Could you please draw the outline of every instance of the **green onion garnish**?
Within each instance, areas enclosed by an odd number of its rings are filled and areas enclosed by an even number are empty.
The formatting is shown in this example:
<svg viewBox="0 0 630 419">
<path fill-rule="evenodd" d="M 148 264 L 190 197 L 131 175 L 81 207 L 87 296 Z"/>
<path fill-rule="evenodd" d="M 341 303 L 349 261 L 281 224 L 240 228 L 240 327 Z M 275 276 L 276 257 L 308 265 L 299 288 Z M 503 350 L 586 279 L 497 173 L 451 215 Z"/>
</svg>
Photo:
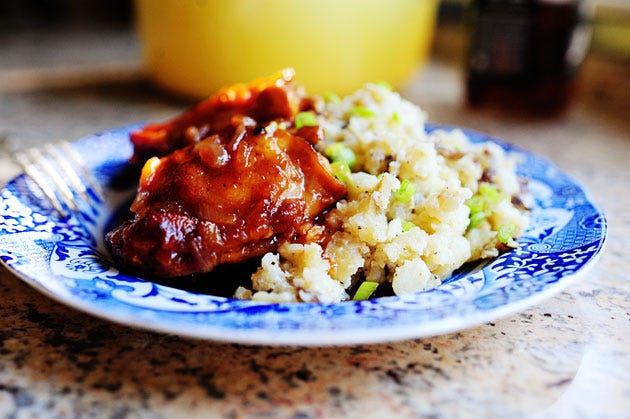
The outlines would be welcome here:
<svg viewBox="0 0 630 419">
<path fill-rule="evenodd" d="M 471 213 L 469 217 L 469 222 L 468 229 L 476 227 L 479 223 L 480 223 L 486 218 L 486 214 L 482 211 L 478 211 L 480 212 Z"/>
<path fill-rule="evenodd" d="M 466 205 L 470 208 L 470 213 L 471 215 L 476 213 L 481 212 L 485 209 L 485 198 L 479 195 L 475 195 L 466 201 Z"/>
<path fill-rule="evenodd" d="M 376 289 L 380 283 L 377 282 L 369 281 L 365 281 L 360 284 L 352 300 L 365 300 L 369 299 Z"/>
<path fill-rule="evenodd" d="M 299 129 L 305 126 L 316 126 L 319 124 L 316 116 L 313 112 L 309 111 L 303 111 L 305 112 L 300 112 L 296 115 L 295 120 L 295 128 Z"/>
<path fill-rule="evenodd" d="M 479 194 L 485 198 L 487 203 L 492 204 L 496 204 L 503 200 L 503 195 L 499 192 L 497 188 L 488 183 L 483 182 L 479 186 Z"/>
<path fill-rule="evenodd" d="M 475 227 L 485 219 L 486 215 L 484 211 L 486 206 L 486 198 L 481 195 L 477 194 L 467 200 L 465 204 L 469 207 L 470 211 L 469 218 L 469 223 L 466 229 L 470 229 Z"/>
<path fill-rule="evenodd" d="M 398 124 L 401 122 L 401 118 L 399 112 L 396 111 L 392 113 L 391 117 L 391 121 L 396 124 Z"/>
<path fill-rule="evenodd" d="M 516 226 L 512 223 L 501 224 L 497 232 L 497 237 L 500 242 L 504 244 L 507 244 L 508 242 L 516 232 Z"/>
<path fill-rule="evenodd" d="M 394 198 L 398 201 L 402 203 L 408 202 L 415 193 L 416 189 L 414 185 L 407 179 L 402 179 L 399 189 L 394 192 Z"/>
<path fill-rule="evenodd" d="M 355 105 L 351 110 L 350 112 L 351 116 L 356 116 L 366 118 L 370 118 L 376 116 L 375 112 L 372 111 L 362 105 Z"/>
<path fill-rule="evenodd" d="M 341 98 L 336 94 L 332 92 L 326 92 L 323 94 L 323 98 L 326 103 L 330 103 L 337 104 L 341 102 Z"/>
<path fill-rule="evenodd" d="M 351 169 L 356 163 L 357 159 L 353 151 L 349 148 L 340 143 L 333 143 L 324 149 L 324 154 L 333 162 L 341 161 L 345 161 Z"/>
<path fill-rule="evenodd" d="M 500 193 L 496 187 L 488 183 L 484 182 L 479 185 L 479 192 L 465 202 L 470 209 L 468 229 L 476 227 L 478 224 L 486 218 L 486 209 L 490 206 L 495 205 L 505 199 L 504 195 Z"/>
<path fill-rule="evenodd" d="M 350 178 L 351 171 L 349 166 L 347 162 L 343 161 L 337 161 L 331 163 L 332 172 L 336 178 L 342 182 L 347 183 Z"/>
<path fill-rule="evenodd" d="M 414 223 L 406 220 L 401 220 L 402 230 L 404 232 L 406 232 L 417 226 Z"/>
<path fill-rule="evenodd" d="M 376 84 L 385 88 L 390 91 L 393 91 L 394 89 L 392 85 L 386 81 L 382 80 L 376 83 Z"/>
</svg>

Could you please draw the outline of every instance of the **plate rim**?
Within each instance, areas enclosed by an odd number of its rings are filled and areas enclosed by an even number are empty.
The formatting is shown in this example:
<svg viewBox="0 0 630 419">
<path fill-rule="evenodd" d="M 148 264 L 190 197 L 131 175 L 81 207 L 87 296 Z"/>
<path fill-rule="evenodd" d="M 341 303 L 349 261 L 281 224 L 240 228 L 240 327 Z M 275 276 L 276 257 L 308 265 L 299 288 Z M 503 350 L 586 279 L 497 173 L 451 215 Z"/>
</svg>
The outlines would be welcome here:
<svg viewBox="0 0 630 419">
<path fill-rule="evenodd" d="M 608 222 L 603 211 L 594 201 L 589 191 L 572 176 L 559 169 L 553 162 L 521 147 L 504 141 L 483 132 L 456 126 L 437 124 L 426 124 L 425 129 L 429 132 L 437 129 L 462 130 L 466 135 L 473 134 L 478 139 L 494 142 L 503 148 L 530 156 L 556 171 L 578 188 L 594 211 L 601 219 L 601 236 L 589 244 L 596 244 L 597 248 L 587 262 L 572 273 L 549 285 L 543 289 L 518 300 L 486 310 L 475 310 L 471 316 L 464 318 L 457 316 L 453 318 L 447 317 L 411 326 L 407 324 L 373 328 L 356 328 L 350 333 L 333 333 L 328 329 L 283 330 L 247 329 L 239 329 L 241 333 L 235 333 L 236 329 L 211 325 L 200 329 L 187 327 L 175 330 L 177 322 L 162 324 L 127 318 L 119 312 L 108 313 L 107 309 L 86 300 L 77 298 L 68 293 L 58 294 L 36 279 L 30 277 L 17 269 L 2 258 L 0 262 L 10 273 L 49 298 L 68 307 L 117 324 L 143 330 L 176 335 L 189 338 L 228 343 L 263 345 L 331 346 L 359 344 L 381 343 L 414 338 L 423 338 L 463 330 L 522 311 L 539 303 L 557 294 L 584 276 L 598 261 L 605 249 L 608 238 Z M 136 123 L 107 130 L 80 138 L 76 142 L 85 142 L 104 133 L 123 132 L 127 133 L 142 124 Z M 269 305 L 298 304 L 322 307 L 353 303 L 351 301 L 332 304 L 310 303 L 272 303 Z M 3 192 L 7 186 L 25 174 L 19 174 L 0 185 Z M 141 307 L 131 306 L 133 310 Z M 89 170 L 98 169 L 98 165 Z"/>
<path fill-rule="evenodd" d="M 433 320 L 428 324 L 432 326 L 421 331 L 408 325 L 394 326 L 376 331 L 350 337 L 325 331 L 326 340 L 322 342 L 322 331 L 307 330 L 298 332 L 292 331 L 285 333 L 277 331 L 263 331 L 259 330 L 247 331 L 242 335 L 231 335 L 228 339 L 227 332 L 234 332 L 234 329 L 223 327 L 213 327 L 197 333 L 187 328 L 174 333 L 173 328 L 154 323 L 148 324 L 124 318 L 118 315 L 106 315 L 105 310 L 95 309 L 91 306 L 82 306 L 74 300 L 65 300 L 37 282 L 14 270 L 0 258 L 0 263 L 11 273 L 42 294 L 60 304 L 78 312 L 83 312 L 105 321 L 145 332 L 159 333 L 197 340 L 248 345 L 275 346 L 320 347 L 387 343 L 411 339 L 422 339 L 462 331 L 480 326 L 494 320 L 499 320 L 532 307 L 558 294 L 583 277 L 598 262 L 605 247 L 605 239 L 600 250 L 577 272 L 567 277 L 565 281 L 554 283 L 544 290 L 509 304 L 485 311 L 480 311 L 463 322 L 457 317 L 457 324 L 450 325 L 455 321 L 447 319 Z M 290 303 L 317 305 L 317 303 Z M 359 329 L 364 332 L 371 329 Z M 208 333 L 209 330 L 218 333 Z"/>
</svg>

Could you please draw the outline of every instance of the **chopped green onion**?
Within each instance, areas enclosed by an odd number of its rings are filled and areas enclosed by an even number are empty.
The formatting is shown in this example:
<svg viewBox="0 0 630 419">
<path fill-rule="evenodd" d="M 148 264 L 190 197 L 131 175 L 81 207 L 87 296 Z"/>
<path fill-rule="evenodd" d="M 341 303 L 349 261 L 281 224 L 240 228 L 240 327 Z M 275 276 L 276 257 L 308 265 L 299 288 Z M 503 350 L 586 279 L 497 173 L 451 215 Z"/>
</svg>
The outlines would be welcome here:
<svg viewBox="0 0 630 419">
<path fill-rule="evenodd" d="M 351 116 L 357 116 L 365 118 L 370 118 L 376 116 L 375 112 L 372 111 L 362 105 L 355 105 L 351 110 L 350 112 Z"/>
<path fill-rule="evenodd" d="M 401 122 L 401 118 L 399 112 L 396 111 L 392 113 L 391 117 L 391 121 L 396 124 L 398 124 Z"/>
<path fill-rule="evenodd" d="M 333 143 L 324 149 L 324 153 L 332 162 L 341 161 L 345 161 L 351 169 L 356 163 L 357 159 L 353 151 L 349 148 L 340 143 Z"/>
<path fill-rule="evenodd" d="M 480 195 L 475 195 L 466 201 L 466 205 L 470 208 L 470 215 L 475 214 L 481 212 L 485 209 L 485 198 Z"/>
<path fill-rule="evenodd" d="M 486 218 L 486 214 L 482 211 L 480 211 L 475 213 L 471 213 L 469 217 L 469 222 L 468 229 L 476 227 L 479 223 L 480 223 Z"/>
<path fill-rule="evenodd" d="M 349 166 L 347 162 L 343 161 L 336 161 L 331 164 L 332 171 L 335 177 L 342 182 L 347 183 L 350 178 L 351 171 Z"/>
<path fill-rule="evenodd" d="M 417 226 L 414 223 L 406 220 L 401 220 L 402 230 L 404 232 L 406 232 Z"/>
<path fill-rule="evenodd" d="M 393 91 L 394 89 L 392 85 L 386 81 L 382 80 L 376 83 L 376 84 L 385 88 L 390 91 Z"/>
<path fill-rule="evenodd" d="M 504 197 L 495 186 L 485 182 L 480 184 L 478 193 L 466 201 L 466 204 L 470 209 L 468 229 L 475 227 L 487 217 L 486 211 L 489 206 L 495 205 L 502 201 Z"/>
<path fill-rule="evenodd" d="M 503 195 L 499 192 L 497 188 L 488 183 L 483 182 L 479 186 L 479 194 L 485 198 L 487 203 L 492 204 L 496 204 L 503 200 Z"/>
<path fill-rule="evenodd" d="M 415 193 L 416 191 L 415 185 L 414 185 L 407 179 L 402 179 L 399 189 L 394 192 L 394 198 L 398 201 L 402 203 L 408 202 Z"/>
<path fill-rule="evenodd" d="M 295 128 L 299 129 L 305 126 L 315 126 L 319 125 L 316 115 L 310 111 L 303 111 L 305 112 L 300 112 L 296 115 L 295 120 Z"/>
<path fill-rule="evenodd" d="M 507 244 L 508 242 L 516 232 L 516 226 L 512 223 L 501 224 L 497 232 L 497 237 L 500 242 L 504 244 Z"/>
<path fill-rule="evenodd" d="M 326 103 L 330 103 L 337 104 L 341 102 L 341 98 L 336 94 L 332 92 L 326 92 L 323 94 L 323 98 Z"/>
<path fill-rule="evenodd" d="M 365 300 L 369 299 L 376 289 L 380 283 L 371 281 L 365 281 L 360 284 L 352 300 Z"/>
</svg>

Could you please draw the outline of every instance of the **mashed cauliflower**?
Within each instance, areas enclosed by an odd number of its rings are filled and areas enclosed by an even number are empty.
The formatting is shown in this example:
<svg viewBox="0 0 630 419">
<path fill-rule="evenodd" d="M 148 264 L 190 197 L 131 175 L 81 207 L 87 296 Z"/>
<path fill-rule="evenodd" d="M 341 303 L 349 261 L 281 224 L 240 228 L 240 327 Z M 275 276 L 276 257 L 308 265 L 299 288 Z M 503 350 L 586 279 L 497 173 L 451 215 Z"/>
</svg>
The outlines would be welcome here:
<svg viewBox="0 0 630 419">
<path fill-rule="evenodd" d="M 274 253 L 265 254 L 259 269 L 252 277 L 252 290 L 239 287 L 234 297 L 269 302 L 290 302 L 297 301 L 331 303 L 350 299 L 349 290 L 356 289 L 358 282 L 369 281 L 390 286 L 396 296 L 434 288 L 466 262 L 497 256 L 500 250 L 518 246 L 514 241 L 528 226 L 528 213 L 511 202 L 520 191 L 520 183 L 515 171 L 516 159 L 494 143 L 473 144 L 460 130 L 425 132 L 426 115 L 422 110 L 384 85 L 370 84 L 345 98 L 319 98 L 316 106 L 318 122 L 326 142 L 317 146 L 323 154 L 332 144 L 352 151 L 351 170 L 342 175 L 349 192 L 327 215 L 326 224 L 335 231 L 326 245 L 285 243 Z"/>
</svg>

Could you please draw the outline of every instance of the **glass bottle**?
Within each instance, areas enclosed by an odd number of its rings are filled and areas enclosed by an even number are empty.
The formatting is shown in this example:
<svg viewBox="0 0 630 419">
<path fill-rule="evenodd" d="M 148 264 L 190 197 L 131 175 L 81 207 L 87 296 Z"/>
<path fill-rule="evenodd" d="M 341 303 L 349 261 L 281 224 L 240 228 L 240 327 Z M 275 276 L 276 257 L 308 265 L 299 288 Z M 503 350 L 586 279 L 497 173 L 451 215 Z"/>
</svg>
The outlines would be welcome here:
<svg viewBox="0 0 630 419">
<path fill-rule="evenodd" d="M 471 14 L 471 35 L 467 65 L 466 91 L 468 103 L 472 106 L 496 105 L 502 108 L 524 113 L 543 115 L 554 115 L 565 109 L 574 95 L 577 71 L 587 51 L 590 37 L 585 14 L 584 2 L 580 0 L 473 0 Z"/>
</svg>

